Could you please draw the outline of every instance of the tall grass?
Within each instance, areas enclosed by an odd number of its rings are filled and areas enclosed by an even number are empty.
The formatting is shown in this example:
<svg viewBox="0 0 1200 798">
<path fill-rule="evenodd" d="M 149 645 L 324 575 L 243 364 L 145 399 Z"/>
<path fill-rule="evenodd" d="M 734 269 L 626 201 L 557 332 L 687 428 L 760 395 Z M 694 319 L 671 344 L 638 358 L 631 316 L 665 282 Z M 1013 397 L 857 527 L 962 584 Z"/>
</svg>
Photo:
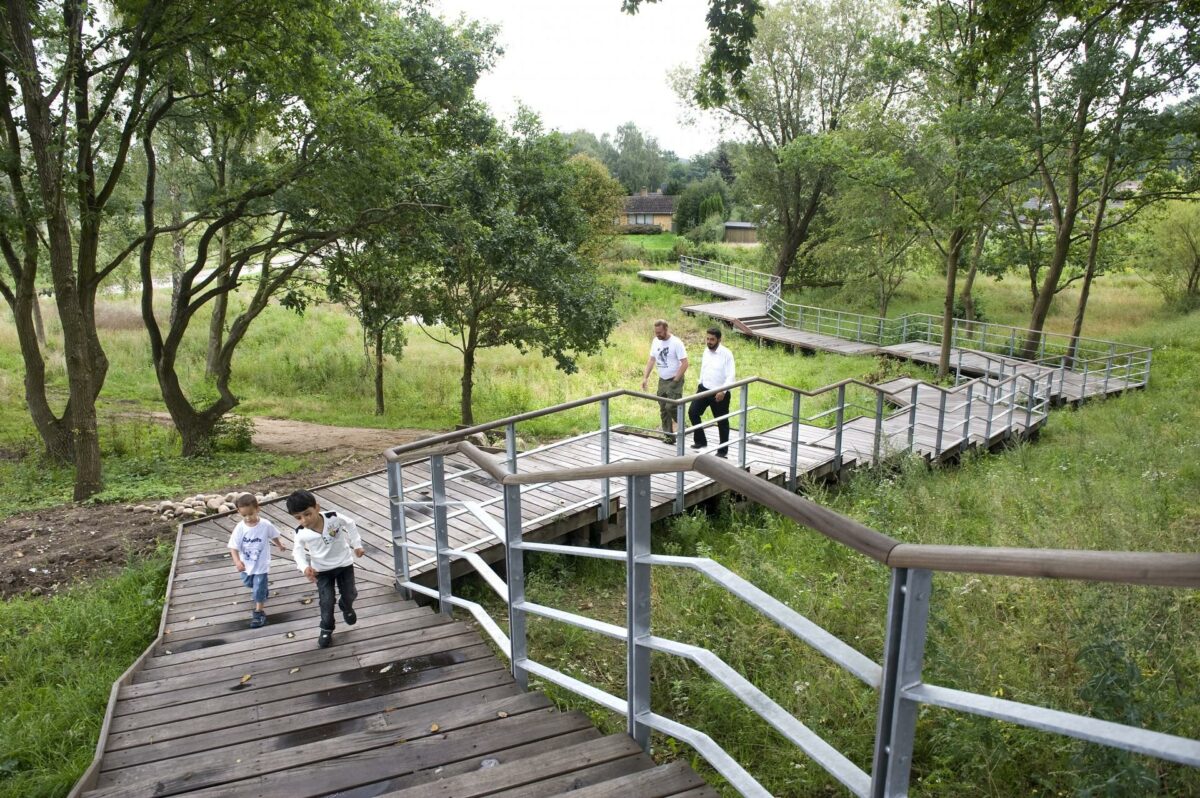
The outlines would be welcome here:
<svg viewBox="0 0 1200 798">
<path fill-rule="evenodd" d="M 140 654 L 156 635 L 171 556 L 170 548 L 165 546 L 147 558 L 135 560 L 119 575 L 67 591 L 48 600 L 16 598 L 0 603 L 0 707 L 0 798 L 38 798 L 65 795 L 90 762 L 104 715 L 112 683 Z"/>
</svg>

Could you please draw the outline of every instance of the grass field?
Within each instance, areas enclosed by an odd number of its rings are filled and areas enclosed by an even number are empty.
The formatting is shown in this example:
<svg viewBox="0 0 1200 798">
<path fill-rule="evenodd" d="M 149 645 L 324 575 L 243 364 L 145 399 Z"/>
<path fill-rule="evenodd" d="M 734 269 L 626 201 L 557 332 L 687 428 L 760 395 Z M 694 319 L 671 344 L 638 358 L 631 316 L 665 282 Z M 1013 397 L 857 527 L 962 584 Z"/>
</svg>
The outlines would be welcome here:
<svg viewBox="0 0 1200 798">
<path fill-rule="evenodd" d="M 1053 415 L 1037 443 L 936 471 L 913 467 L 886 474 L 863 474 L 836 491 L 814 489 L 816 498 L 901 540 L 943 543 L 1200 551 L 1200 405 L 1195 400 L 1200 363 L 1200 314 L 1174 317 L 1135 275 L 1115 275 L 1098 282 L 1084 334 L 1155 346 L 1154 370 L 1149 390 Z M 1193 736 L 1200 724 L 1200 596 L 1184 591 L 948 576 L 936 579 L 926 673 L 937 683 L 1041 703 Z M 62 795 L 89 760 L 109 686 L 154 635 L 169 553 L 163 552 L 120 575 L 48 600 L 13 600 L 0 607 L 0 740 L 0 797 Z M 340 309 L 320 306 L 301 317 L 273 307 L 262 318 L 235 360 L 234 388 L 244 400 L 239 412 L 345 425 L 445 429 L 457 422 L 458 354 L 411 331 L 403 360 L 388 367 L 388 414 L 375 417 L 359 331 Z M 1198 774 L 993 722 L 928 710 L 920 719 L 913 795 L 1200 795 Z M 720 516 L 680 518 L 655 535 L 659 551 L 712 556 L 874 657 L 880 654 L 886 571 L 785 521 L 758 512 L 727 508 Z M 869 766 L 874 695 L 712 588 L 678 573 L 655 574 L 655 632 L 711 647 L 862 766 Z M 103 341 L 113 365 L 102 398 L 108 501 L 187 494 L 238 476 L 243 481 L 298 468 L 296 459 L 226 452 L 192 464 L 178 461 L 173 434 L 121 414 L 161 407 L 134 301 L 116 299 L 102 306 Z M 477 418 L 487 420 L 640 382 L 653 317 L 667 316 L 695 354 L 707 320 L 684 317 L 677 309 L 697 298 L 635 279 L 642 261 L 609 266 L 623 321 L 601 353 L 582 360 L 579 373 L 564 376 L 542 357 L 504 349 L 483 353 L 477 373 Z M 841 795 L 815 766 L 759 724 L 696 669 L 655 657 L 655 709 L 707 730 L 779 795 Z M 70 473 L 41 462 L 25 412 L 12 324 L 0 313 L 0 515 L 69 496 Z M 621 575 L 605 563 L 538 559 L 531 566 L 530 599 L 623 624 Z M 920 369 L 868 358 L 802 357 L 730 336 L 741 376 L 757 374 L 809 389 L 851 376 L 879 379 Z M 534 656 L 620 694 L 624 669 L 619 649 L 576 630 L 537 622 L 531 626 Z M 993 322 L 1024 324 L 1028 298 L 1019 282 L 984 281 L 979 290 L 986 316 Z M 892 313 L 938 310 L 936 275 L 911 280 L 897 297 Z M 595 424 L 591 410 L 522 425 L 523 437 L 549 440 Z M 188 340 L 182 368 L 190 388 L 203 390 L 202 339 Z M 832 306 L 869 311 L 871 298 L 840 292 L 813 297 Z M 1048 327 L 1067 330 L 1074 302 L 1069 290 L 1057 299 Z M 657 408 L 630 403 L 622 420 L 654 426 Z M 63 389 L 61 347 L 51 342 L 52 380 Z M 689 755 L 659 739 L 657 756 Z M 592 708 L 602 724 L 619 725 Z"/>
</svg>

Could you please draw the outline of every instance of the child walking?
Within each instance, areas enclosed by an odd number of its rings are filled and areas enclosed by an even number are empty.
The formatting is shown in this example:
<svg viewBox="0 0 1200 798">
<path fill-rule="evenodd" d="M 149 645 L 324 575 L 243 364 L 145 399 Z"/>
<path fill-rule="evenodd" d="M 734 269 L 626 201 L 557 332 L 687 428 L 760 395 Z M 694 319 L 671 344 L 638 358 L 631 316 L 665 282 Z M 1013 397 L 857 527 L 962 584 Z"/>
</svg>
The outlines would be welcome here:
<svg viewBox="0 0 1200 798">
<path fill-rule="evenodd" d="M 355 556 L 362 557 L 365 552 L 354 520 L 333 511 L 323 512 L 315 496 L 307 490 L 297 490 L 290 495 L 286 502 L 288 512 L 301 524 L 296 529 L 293 550 L 296 564 L 309 580 L 317 583 L 321 617 L 318 647 L 325 648 L 331 645 L 335 626 L 334 617 L 335 586 L 338 595 L 337 604 L 347 625 L 354 625 L 357 619 L 352 605 L 357 596 L 353 560 Z"/>
<path fill-rule="evenodd" d="M 241 518 L 233 530 L 228 545 L 236 570 L 241 573 L 244 585 L 251 589 L 255 607 L 251 615 L 250 628 L 260 628 L 266 624 L 265 603 L 268 596 L 268 583 L 270 564 L 269 544 L 275 544 L 281 553 L 286 551 L 278 529 L 268 520 L 260 517 L 260 510 L 256 497 L 250 493 L 243 493 L 235 500 L 235 506 Z"/>
</svg>

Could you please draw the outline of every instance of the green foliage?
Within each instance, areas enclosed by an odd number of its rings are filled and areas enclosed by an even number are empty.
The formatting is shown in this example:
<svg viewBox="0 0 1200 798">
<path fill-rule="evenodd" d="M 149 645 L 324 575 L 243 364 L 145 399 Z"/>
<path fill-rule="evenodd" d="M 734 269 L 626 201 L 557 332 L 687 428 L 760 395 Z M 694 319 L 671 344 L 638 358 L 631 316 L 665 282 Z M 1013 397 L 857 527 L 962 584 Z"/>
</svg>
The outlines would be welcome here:
<svg viewBox="0 0 1200 798">
<path fill-rule="evenodd" d="M 684 234 L 714 215 L 720 215 L 723 222 L 725 218 L 725 208 L 730 205 L 731 197 L 728 186 L 720 176 L 715 174 L 688 184 L 676 201 L 674 221 L 675 232 Z"/>
<path fill-rule="evenodd" d="M 90 763 L 113 683 L 156 636 L 172 549 L 165 545 L 147 559 L 135 561 L 116 577 L 76 587 L 50 599 L 16 598 L 0 604 L 0 706 L 0 738 L 5 742 L 0 758 L 0 797 L 64 796 Z"/>
<path fill-rule="evenodd" d="M 1176 201 L 1165 204 L 1145 225 L 1139 244 L 1137 261 L 1149 281 L 1161 292 L 1168 302 L 1183 310 L 1190 310 L 1200 306 L 1200 201 L 1194 199 L 1187 201 Z"/>
<path fill-rule="evenodd" d="M 253 419 L 242 415 L 229 413 L 223 416 L 214 427 L 213 444 L 214 449 L 218 451 L 243 452 L 249 452 L 252 447 L 252 439 L 255 426 Z"/>
</svg>

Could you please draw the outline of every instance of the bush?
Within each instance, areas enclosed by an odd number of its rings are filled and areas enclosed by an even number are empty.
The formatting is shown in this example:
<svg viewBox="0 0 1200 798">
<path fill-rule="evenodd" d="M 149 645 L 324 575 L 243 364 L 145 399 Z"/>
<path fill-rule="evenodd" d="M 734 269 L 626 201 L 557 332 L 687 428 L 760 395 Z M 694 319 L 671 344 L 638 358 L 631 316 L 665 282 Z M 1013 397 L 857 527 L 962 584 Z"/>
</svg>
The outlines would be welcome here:
<svg viewBox="0 0 1200 798">
<path fill-rule="evenodd" d="M 974 310 L 974 321 L 979 322 L 984 322 L 988 321 L 984 308 L 985 304 L 977 293 L 972 293 L 972 302 Z M 967 314 L 966 307 L 962 301 L 961 294 L 955 300 L 953 311 L 955 317 L 961 319 L 967 319 Z"/>
<path fill-rule="evenodd" d="M 626 235 L 656 235 L 664 232 L 658 225 L 648 224 L 627 224 L 617 226 L 618 233 Z"/>
<path fill-rule="evenodd" d="M 718 243 L 722 241 L 724 233 L 724 223 L 720 214 L 714 214 L 705 219 L 702 223 L 694 227 L 686 233 L 686 237 L 690 240 L 697 243 Z"/>
<path fill-rule="evenodd" d="M 231 413 L 220 418 L 214 427 L 212 439 L 212 448 L 217 451 L 246 452 L 252 450 L 252 438 L 254 430 L 253 418 Z"/>
</svg>

